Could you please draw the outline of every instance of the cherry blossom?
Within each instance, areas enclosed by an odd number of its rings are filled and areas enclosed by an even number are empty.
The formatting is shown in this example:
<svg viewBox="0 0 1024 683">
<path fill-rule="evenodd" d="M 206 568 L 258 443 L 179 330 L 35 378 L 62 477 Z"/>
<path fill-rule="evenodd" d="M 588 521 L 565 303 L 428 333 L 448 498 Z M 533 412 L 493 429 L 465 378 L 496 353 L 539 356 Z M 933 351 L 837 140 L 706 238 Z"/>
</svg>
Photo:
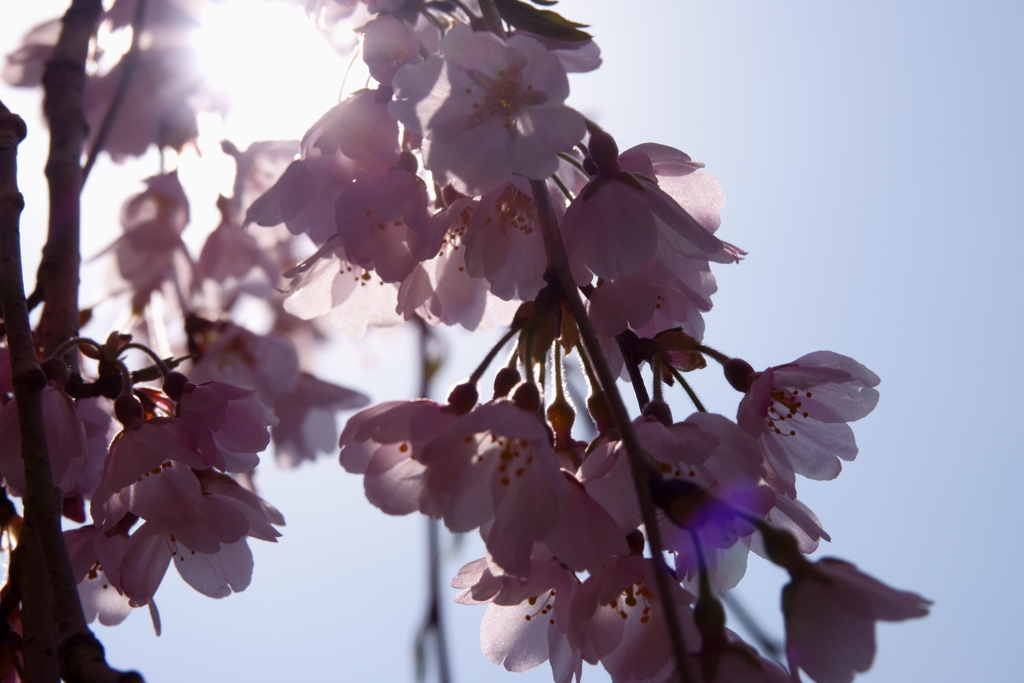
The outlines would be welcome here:
<svg viewBox="0 0 1024 683">
<path fill-rule="evenodd" d="M 238 325 L 228 324 L 221 329 L 220 333 L 205 349 L 201 361 L 197 363 L 190 374 L 193 379 L 201 382 L 215 380 L 255 391 L 258 398 L 272 408 L 277 398 L 293 391 L 299 379 L 299 359 L 294 344 L 289 340 L 276 334 L 258 335 Z"/>
<path fill-rule="evenodd" d="M 293 235 L 306 234 L 316 245 L 322 245 L 338 235 L 335 219 L 335 204 L 340 193 L 340 189 L 313 175 L 305 161 L 298 159 L 291 163 L 276 182 L 251 204 L 246 213 L 245 224 L 253 223 L 268 227 L 284 224 Z"/>
<path fill-rule="evenodd" d="M 230 278 L 240 280 L 255 268 L 262 269 L 269 283 L 276 283 L 278 276 L 278 268 L 253 236 L 234 223 L 229 216 L 229 202 L 222 197 L 219 203 L 222 214 L 222 220 L 219 226 L 208 236 L 195 266 L 197 287 L 205 278 L 222 284 Z"/>
<path fill-rule="evenodd" d="M 474 277 L 486 279 L 493 294 L 507 301 L 516 297 L 523 301 L 533 300 L 545 283 L 543 278 L 547 263 L 542 237 L 529 187 L 510 182 L 485 194 L 472 214 L 472 219 L 463 234 L 467 272 Z"/>
<path fill-rule="evenodd" d="M 656 180 L 641 173 L 630 172 L 628 168 L 653 168 L 641 162 L 651 160 L 641 152 L 630 153 L 623 165 L 612 138 L 602 131 L 591 134 L 592 154 L 598 155 L 597 174 L 569 206 L 561 225 L 570 257 L 606 280 L 614 280 L 622 276 L 635 274 L 652 259 L 656 259 L 672 272 L 685 272 L 694 259 L 727 263 L 736 260 L 736 254 L 713 235 L 713 231 L 697 220 L 671 196 L 661 189 Z M 712 205 L 717 204 L 717 196 L 709 199 Z"/>
<path fill-rule="evenodd" d="M 181 289 L 187 287 L 191 279 L 193 263 L 180 234 L 189 222 L 189 207 L 187 198 L 176 171 L 146 179 L 147 190 L 128 199 L 122 208 L 121 223 L 125 233 L 107 249 L 114 252 L 119 272 L 133 290 L 132 303 L 134 310 L 142 310 L 153 292 L 159 290 L 165 282 L 172 282 Z"/>
<path fill-rule="evenodd" d="M 395 73 L 405 64 L 414 64 L 420 61 L 419 48 L 420 44 L 417 35 L 412 26 L 402 20 L 390 15 L 383 15 L 364 28 L 362 58 L 368 66 L 372 77 L 384 86 L 390 86 Z"/>
<path fill-rule="evenodd" d="M 87 472 L 87 437 L 84 424 L 71 398 L 53 382 L 49 382 L 43 392 L 43 410 L 54 485 L 65 491 L 73 491 Z M 0 409 L 0 471 L 13 495 L 24 495 L 26 489 L 24 468 L 21 455 L 22 441 L 16 401 L 12 400 Z"/>
<path fill-rule="evenodd" d="M 302 159 L 315 176 L 337 188 L 342 189 L 352 180 L 366 176 L 384 166 L 395 164 L 399 161 L 398 124 L 388 113 L 388 103 L 391 98 L 391 90 L 385 88 L 376 90 L 363 89 L 354 93 L 324 114 L 304 135 L 301 144 Z"/>
<path fill-rule="evenodd" d="M 72 565 L 74 577 L 78 582 L 78 590 L 86 612 L 87 621 L 93 621 L 98 617 L 101 624 L 111 626 L 120 623 L 128 616 L 132 608 L 120 585 L 120 569 L 127 537 L 124 533 L 102 533 L 94 525 L 87 525 L 77 529 L 65 531 L 64 535 Z"/>
<path fill-rule="evenodd" d="M 584 136 L 583 117 L 562 104 L 568 94 L 568 81 L 560 61 L 535 39 L 519 35 L 510 36 L 507 43 L 489 32 L 474 32 L 469 26 L 459 25 L 448 31 L 440 45 L 441 54 L 429 57 L 420 64 L 403 66 L 392 79 L 397 99 L 388 109 L 404 126 L 424 136 L 425 167 L 467 195 L 483 194 L 498 187 L 515 173 L 538 179 L 547 178 L 558 166 L 557 152 L 567 151 Z"/>
<path fill-rule="evenodd" d="M 369 402 L 369 398 L 359 392 L 321 380 L 308 373 L 301 373 L 293 392 L 280 398 L 275 406 L 275 416 L 279 422 L 271 430 L 277 462 L 286 467 L 295 467 L 305 460 L 314 460 L 317 454 L 333 450 L 336 446 L 337 429 L 335 415 L 337 411 L 365 407 Z"/>
<path fill-rule="evenodd" d="M 221 142 L 221 149 L 235 160 L 236 168 L 235 178 L 232 195 L 228 201 L 228 219 L 237 225 L 244 225 L 246 212 L 253 202 L 275 184 L 299 152 L 298 141 L 288 140 L 256 141 L 249 145 L 244 151 L 237 148 L 232 142 L 226 140 Z"/>
<path fill-rule="evenodd" d="M 200 70 L 191 35 L 208 0 L 151 0 L 146 17 L 142 0 L 115 0 L 102 18 L 85 63 L 59 58 L 57 21 L 35 27 L 3 69 L 8 82 L 35 85 L 45 69 L 73 67 L 86 75 L 80 98 L 47 95 L 47 117 L 61 105 L 85 114 L 87 144 L 64 160 L 71 167 L 103 150 L 116 162 L 159 148 L 160 171 L 122 205 L 122 235 L 110 246 L 132 307 L 97 343 L 92 329 L 111 325 L 105 306 L 76 311 L 75 298 L 46 284 L 45 259 L 36 293 L 4 298 L 44 307 L 35 329 L 5 311 L 0 345 L 0 473 L 37 534 L 60 526 L 33 521 L 57 511 L 85 526 L 63 533 L 70 563 L 47 564 L 51 584 L 77 585 L 85 620 L 115 625 L 146 604 L 160 633 L 155 597 L 170 565 L 199 593 L 219 599 L 249 587 L 254 565 L 248 539 L 276 542 L 285 516 L 254 492 L 260 455 L 273 441 L 278 462 L 290 468 L 338 445 L 340 466 L 361 477 L 367 501 L 389 515 L 431 515 L 454 533 L 479 532 L 487 552 L 453 578 L 459 604 L 487 604 L 479 637 L 484 656 L 515 673 L 549 662 L 555 683 L 580 682 L 583 661 L 604 666 L 614 683 L 718 682 L 782 683 L 806 673 L 820 683 L 846 683 L 873 662 L 875 622 L 924 616 L 930 603 L 915 593 L 896 591 L 838 559 L 806 560 L 828 536 L 815 514 L 796 497 L 795 475 L 831 480 L 858 451 L 849 423 L 868 415 L 877 403 L 878 376 L 848 357 L 823 350 L 759 372 L 709 345 L 729 344 L 704 322 L 718 287 L 710 263 L 738 263 L 746 252 L 717 237 L 726 196 L 716 179 L 682 150 L 650 141 L 623 151 L 597 123 L 568 106 L 569 74 L 598 69 L 602 53 L 581 24 L 520 1 L 294 0 L 342 52 L 359 45 L 369 79 L 310 64 L 338 79 L 343 92 L 298 140 L 220 143 L 236 170 L 231 197 L 219 196 L 220 223 L 185 243 L 195 169 L 201 111 L 225 113 L 228 103 Z M 368 396 L 322 379 L 315 345 L 326 336 L 322 316 L 351 336 L 404 321 L 476 331 L 507 323 L 511 328 L 445 402 L 390 400 L 368 407 Z M 791 582 L 783 591 L 788 672 L 727 631 L 719 595 L 743 579 L 750 550 L 789 570 Z M 35 371 L 12 377 L 10 356 L 31 360 L 32 351 L 46 354 L 41 416 L 33 416 L 35 442 L 47 441 L 54 486 L 26 490 L 17 403 Z M 710 359 L 724 365 L 727 382 L 743 394 L 735 422 L 707 411 L 677 370 L 697 373 Z M 590 387 L 586 405 L 572 406 L 565 364 L 576 351 Z M 664 385 L 685 388 L 699 412 L 674 423 Z M 47 318 L 63 295 L 84 329 L 53 330 Z M 0 648 L 0 679 L 19 680 L 17 638 Z M 623 407 L 611 372 L 632 381 L 638 405 Z M 8 500 L 0 521 L 13 542 L 23 521 Z M 68 637 L 61 622 L 60 660 L 90 636 L 80 630 Z M 437 364 L 423 327 L 424 395 Z M 110 30 L 125 36 L 136 38 L 126 56 L 105 43 Z M 493 399 L 478 405 L 483 377 L 496 371 Z M 436 601 L 423 628 L 443 640 Z M 18 610 L 18 588 L 11 582 L 2 606 Z M 25 644 L 39 640 L 7 609 Z M 337 434 L 337 412 L 360 409 Z M 582 440 L 586 415 L 597 428 L 594 440 Z M 6 141 L 12 117 L 2 113 L 0 134 Z M 645 398 L 652 371 L 655 400 Z"/>
<path fill-rule="evenodd" d="M 278 420 L 256 396 L 255 392 L 217 381 L 206 382 L 196 385 L 184 380 L 177 403 L 177 416 L 188 430 L 196 449 L 210 466 L 229 472 L 248 472 L 259 463 L 257 454 L 268 446 L 271 438 L 268 427 L 278 425 Z"/>
<path fill-rule="evenodd" d="M 680 273 L 673 273 L 657 260 L 648 261 L 635 275 L 624 275 L 613 281 L 602 282 L 594 291 L 589 301 L 589 309 L 598 332 L 608 336 L 613 336 L 631 328 L 640 337 L 652 338 L 659 332 L 678 327 L 697 340 L 703 339 L 705 326 L 702 314 L 712 309 L 711 296 L 718 288 L 706 261 L 692 259 L 693 265 Z"/>
<path fill-rule="evenodd" d="M 347 257 L 352 263 L 374 270 L 384 282 L 399 282 L 411 273 L 417 262 L 416 254 L 420 242 L 427 230 L 427 195 L 423 182 L 403 164 L 379 170 L 366 179 L 356 181 L 342 192 L 336 203 L 336 217 L 339 235 Z M 415 170 L 415 163 L 410 154 L 406 156 Z"/>
<path fill-rule="evenodd" d="M 861 572 L 852 564 L 832 558 L 824 558 L 797 573 L 783 591 L 783 609 L 786 620 L 786 653 L 791 672 L 802 669 L 818 683 L 851 683 L 855 673 L 867 671 L 871 666 L 875 652 L 875 621 L 897 621 L 926 616 L 931 602 L 914 593 L 896 590 Z"/>
<path fill-rule="evenodd" d="M 564 509 L 566 496 L 564 480 L 551 447 L 547 431 L 536 416 L 507 401 L 500 401 L 482 406 L 461 417 L 427 444 L 420 459 L 427 467 L 424 474 L 426 513 L 443 518 L 447 527 L 456 532 L 469 531 L 487 524 L 488 528 L 483 534 L 491 558 L 504 572 L 525 577 L 529 571 L 529 560 L 533 543 L 544 539 L 554 528 Z"/>
<path fill-rule="evenodd" d="M 3 81 L 15 86 L 28 87 L 40 84 L 45 64 L 49 58 L 57 41 L 61 26 L 60 19 L 54 19 L 33 27 L 23 36 L 21 46 L 14 52 L 6 56 L 2 72 Z"/>
<path fill-rule="evenodd" d="M 769 470 L 769 482 L 781 492 L 795 498 L 795 473 L 817 480 L 834 479 L 841 471 L 840 459 L 849 461 L 855 458 L 858 451 L 852 430 L 846 423 L 860 419 L 872 411 L 878 400 L 878 376 L 851 358 L 827 351 L 820 351 L 805 355 L 791 363 L 770 368 L 749 377 L 749 388 L 738 409 L 737 420 L 743 429 L 760 440 Z"/>
<path fill-rule="evenodd" d="M 581 651 L 583 659 L 591 664 L 602 663 L 614 682 L 647 681 L 660 680 L 672 667 L 671 645 L 666 631 L 664 614 L 654 579 L 654 569 L 650 560 L 637 556 L 618 559 L 597 573 L 593 574 L 578 588 L 571 607 L 568 632 L 570 644 Z M 694 597 L 675 584 L 672 589 L 672 600 L 676 603 L 688 647 L 694 652 L 700 649 L 700 638 L 694 627 L 690 605 Z"/>
<path fill-rule="evenodd" d="M 364 486 L 368 500 L 388 514 L 407 514 L 425 508 L 423 474 L 426 468 L 420 460 L 428 442 L 456 420 L 456 415 L 438 404 L 428 401 L 387 402 L 357 413 L 348 422 L 340 437 L 340 463 L 349 473 L 364 474 Z"/>
<path fill-rule="evenodd" d="M 574 676 L 578 683 L 582 674 L 582 656 L 571 647 L 566 634 L 569 623 L 569 613 L 577 586 L 576 576 L 553 557 L 534 554 L 529 578 L 525 583 L 510 577 L 493 575 L 485 558 L 464 565 L 452 582 L 452 586 L 463 590 L 456 598 L 456 602 L 467 605 L 489 603 L 481 627 L 481 649 L 490 660 L 512 672 L 524 672 L 550 660 L 555 683 L 569 683 Z"/>
<path fill-rule="evenodd" d="M 431 217 L 422 252 L 437 255 L 420 263 L 403 282 L 398 293 L 398 310 L 407 321 L 417 314 L 432 325 L 460 325 L 471 331 L 488 331 L 498 324 L 510 324 L 517 305 L 507 303 L 489 293 L 489 281 L 469 272 L 467 247 L 464 241 L 468 231 L 475 204 L 467 198 L 459 197 L 450 206 Z"/>
<path fill-rule="evenodd" d="M 201 111 L 227 111 L 227 103 L 222 93 L 215 92 L 202 77 L 195 51 L 187 44 L 168 42 L 139 51 L 123 106 L 119 108 L 104 148 L 117 162 L 129 156 L 141 156 L 150 145 L 180 149 L 198 135 L 197 113 Z M 91 132 L 94 136 L 110 106 L 127 65 L 122 61 L 107 73 L 88 79 L 84 95 L 85 110 Z"/>
<path fill-rule="evenodd" d="M 208 466 L 199 453 L 182 442 L 187 436 L 186 428 L 175 418 L 158 417 L 143 421 L 137 420 L 118 433 L 110 447 L 102 478 L 92 497 L 91 515 L 95 524 L 104 531 L 109 530 L 127 514 L 129 502 L 127 488 L 155 470 L 159 472 L 164 465 L 171 461 L 181 463 L 189 467 L 203 469 Z"/>
<path fill-rule="evenodd" d="M 280 534 L 270 525 L 285 523 L 280 513 L 224 475 L 197 473 L 175 464 L 166 464 L 132 487 L 130 503 L 146 521 L 130 535 L 124 549 L 124 558 L 121 565 L 121 583 L 133 606 L 150 603 L 171 561 L 183 579 L 198 591 L 210 597 L 220 598 L 245 589 L 251 580 L 253 559 L 244 537 L 250 536 L 274 543 Z"/>
</svg>

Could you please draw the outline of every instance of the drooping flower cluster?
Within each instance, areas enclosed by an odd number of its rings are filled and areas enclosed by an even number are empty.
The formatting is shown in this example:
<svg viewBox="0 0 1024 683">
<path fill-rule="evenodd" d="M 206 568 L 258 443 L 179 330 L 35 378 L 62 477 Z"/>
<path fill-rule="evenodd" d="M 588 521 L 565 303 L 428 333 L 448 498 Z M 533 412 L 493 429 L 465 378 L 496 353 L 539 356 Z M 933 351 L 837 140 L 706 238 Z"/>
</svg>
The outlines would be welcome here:
<svg viewBox="0 0 1024 683">
<path fill-rule="evenodd" d="M 54 484 L 64 492 L 66 516 L 89 524 L 65 534 L 86 615 L 111 625 L 146 604 L 160 630 L 154 597 L 170 563 L 195 589 L 217 599 L 247 587 L 253 566 L 246 538 L 274 541 L 284 517 L 251 489 L 251 474 L 272 440 L 279 463 L 292 467 L 334 447 L 336 411 L 366 406 L 365 396 L 315 377 L 309 352 L 324 333 L 313 319 L 328 314 L 350 336 L 407 319 L 480 331 L 510 323 L 516 351 L 495 378 L 493 398 L 480 405 L 477 386 L 501 345 L 441 404 L 426 400 L 382 402 L 353 416 L 340 434 L 340 465 L 363 478 L 367 499 L 387 514 L 429 514 L 455 532 L 479 531 L 488 554 L 462 568 L 452 583 L 462 604 L 488 604 L 480 638 L 485 655 L 514 672 L 549 662 L 558 683 L 581 679 L 583 662 L 602 664 L 616 683 L 677 681 L 682 666 L 698 681 L 783 681 L 805 672 L 820 683 L 846 683 L 873 661 L 875 621 L 922 617 L 929 603 L 915 594 L 893 590 L 841 560 L 806 560 L 828 534 L 797 496 L 796 475 L 827 481 L 858 453 L 849 423 L 866 416 L 877 404 L 879 377 L 849 357 L 823 350 L 761 371 L 702 344 L 716 283 L 710 263 L 737 263 L 746 252 L 716 236 L 725 197 L 716 180 L 681 150 L 649 142 L 621 152 L 611 135 L 568 105 L 569 73 L 597 69 L 601 51 L 579 25 L 516 0 L 446 3 L 347 0 L 303 4 L 328 31 L 350 15 L 359 26 L 361 56 L 372 79 L 321 116 L 299 140 L 221 146 L 237 165 L 233 195 L 217 200 L 221 219 L 194 259 L 182 238 L 191 216 L 178 171 L 161 169 L 122 209 L 123 235 L 110 246 L 139 333 L 168 354 L 172 339 L 191 360 L 190 379 L 161 362 L 132 374 L 123 360 L 131 337 L 113 334 L 104 345 L 77 338 L 48 360 L 43 402 Z M 84 106 L 95 137 L 108 111 L 115 113 L 104 149 L 116 160 L 156 147 L 180 149 L 197 135 L 196 112 L 224 108 L 197 76 L 185 32 L 199 4 L 155 0 L 129 58 L 89 76 Z M 743 579 L 750 550 L 785 568 L 786 671 L 728 631 L 718 595 Z M 16 407 L 5 348 L 0 347 L 0 471 L 10 494 L 25 494 Z M 735 420 L 705 411 L 683 375 L 706 367 L 708 356 L 723 366 L 726 380 L 743 395 Z M 36 81 L 57 37 L 52 25 L 36 29 L 5 69 L 5 78 L 25 85 Z M 585 412 L 567 399 L 562 363 L 575 350 L 590 389 Z M 606 375 L 630 380 L 642 415 L 629 423 L 613 399 L 618 390 Z M 662 393 L 678 382 L 698 411 L 676 423 Z M 111 31 L 137 21 L 136 3 L 118 0 L 102 18 Z M 97 364 L 89 380 L 59 361 L 74 346 Z M 181 326 L 168 336 L 162 311 L 165 300 L 176 306 Z M 579 411 L 596 427 L 584 442 L 573 428 Z M 266 324 L 238 321 L 255 301 Z M 125 107 L 110 109 L 122 87 L 129 88 Z"/>
<path fill-rule="evenodd" d="M 54 484 L 64 492 L 64 514 L 84 523 L 84 501 L 89 498 L 92 523 L 65 533 L 74 572 L 87 616 L 98 616 L 103 624 L 120 623 L 134 607 L 149 606 L 159 634 L 159 618 L 153 598 L 171 561 L 185 580 L 203 594 L 219 598 L 248 587 L 253 564 L 246 537 L 273 542 L 280 535 L 272 525 L 284 525 L 283 515 L 235 479 L 255 468 L 271 439 L 270 428 L 280 422 L 253 391 L 218 381 L 193 383 L 181 373 L 169 371 L 162 361 L 141 372 L 163 377 L 163 391 L 137 384 L 123 363 L 123 354 L 141 347 L 128 336 L 113 334 L 103 346 L 82 338 L 73 344 L 98 361 L 97 377 L 91 382 L 69 372 L 62 359 L 49 359 L 44 365 L 48 378 L 43 404 Z M 26 490 L 16 401 L 8 400 L 6 387 L 0 412 L 0 471 L 9 494 L 23 496 Z M 112 428 L 111 410 L 121 424 L 119 432 Z M 10 370 L 5 353 L 0 363 Z"/>
<path fill-rule="evenodd" d="M 361 196 L 370 180 L 346 179 L 335 203 L 337 229 L 303 227 L 322 248 L 300 277 L 293 301 L 316 302 L 320 314 L 339 303 L 337 297 L 303 297 L 306 291 L 331 288 L 320 278 L 344 278 L 346 260 L 398 286 L 397 311 L 448 324 L 478 320 L 456 312 L 456 302 L 482 310 L 481 288 L 502 299 L 534 300 L 520 308 L 512 324 L 520 339 L 512 362 L 498 373 L 494 399 L 476 406 L 479 371 L 443 405 L 425 401 L 385 403 L 353 416 L 341 436 L 341 465 L 363 476 L 368 500 L 389 514 L 420 512 L 442 520 L 453 532 L 480 531 L 488 556 L 464 567 L 454 582 L 463 603 L 489 603 L 481 638 L 487 657 L 517 672 L 550 660 L 556 682 L 580 678 L 582 661 L 602 664 L 616 682 L 674 680 L 680 659 L 665 624 L 667 603 L 676 604 L 691 665 L 704 680 L 780 680 L 788 675 L 777 664 L 763 660 L 714 616 L 718 594 L 742 580 L 750 550 L 779 562 L 776 536 L 786 537 L 799 557 L 829 538 L 816 517 L 796 496 L 795 474 L 830 480 L 857 452 L 848 423 L 869 413 L 877 401 L 878 377 L 850 358 L 822 351 L 762 372 L 701 344 L 715 283 L 709 264 L 737 262 L 746 252 L 716 237 L 724 197 L 716 181 L 680 150 L 648 142 L 620 153 L 612 136 L 566 107 L 565 68 L 548 44 L 517 32 L 507 37 L 459 24 L 421 62 L 407 49 L 373 95 L 407 132 L 389 136 L 403 160 L 366 178 L 382 179 L 390 172 L 421 173 L 412 160 L 416 153 L 435 183 L 434 214 L 423 218 L 421 200 L 392 199 L 392 210 L 416 205 L 417 222 L 403 212 L 387 216 Z M 588 374 L 597 352 L 633 384 L 645 414 L 632 423 L 643 452 L 639 462 L 608 413 L 608 389 L 592 377 L 588 409 L 600 433 L 588 443 L 574 440 L 571 431 L 575 412 L 563 396 L 560 356 L 575 348 L 585 321 L 573 320 L 549 271 L 550 239 L 563 240 L 572 279 L 584 293 L 601 348 L 579 351 Z M 724 365 L 728 381 L 744 394 L 736 421 L 702 410 L 677 423 L 661 398 L 663 384 L 686 383 L 682 373 L 705 367 L 707 355 Z M 789 664 L 827 682 L 863 669 L 864 659 L 842 659 L 803 635 L 807 616 L 800 606 L 787 611 Z M 645 495 L 658 508 L 657 533 L 674 559 L 671 596 L 658 592 L 655 562 L 642 556 L 652 531 L 642 509 Z M 893 609 L 864 613 L 865 622 L 921 616 L 926 600 L 886 588 L 877 595 Z M 550 193 L 557 225 L 546 225 L 535 192 Z M 304 155 L 305 170 L 329 184 L 314 155 Z M 874 652 L 862 629 L 848 633 L 862 653 Z M 652 369 L 656 400 L 651 403 L 641 370 L 645 363 Z M 367 119 L 361 139 L 372 139 L 384 123 Z M 379 238 L 370 248 L 362 236 L 376 220 Z M 386 184 L 403 197 L 415 196 L 396 178 Z M 373 31 L 365 32 L 365 53 L 378 54 Z M 395 29 L 394 17 L 380 16 L 381 31 Z M 794 561 L 787 560 L 797 586 L 805 585 Z M 548 398 L 537 365 L 543 377 L 556 373 Z M 318 272 L 316 260 L 331 256 L 335 264 Z M 353 131 L 335 120 L 340 142 Z M 347 147 L 338 141 L 334 168 Z M 393 267 L 399 254 L 411 266 Z"/>
</svg>

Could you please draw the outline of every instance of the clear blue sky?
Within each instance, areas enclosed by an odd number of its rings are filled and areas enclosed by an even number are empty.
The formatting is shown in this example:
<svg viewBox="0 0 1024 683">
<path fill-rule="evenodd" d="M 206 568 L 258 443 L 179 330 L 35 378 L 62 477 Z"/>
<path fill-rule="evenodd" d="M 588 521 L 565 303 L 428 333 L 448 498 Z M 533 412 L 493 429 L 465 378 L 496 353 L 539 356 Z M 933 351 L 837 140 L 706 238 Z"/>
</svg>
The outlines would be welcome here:
<svg viewBox="0 0 1024 683">
<path fill-rule="evenodd" d="M 716 268 L 720 289 L 708 319 L 707 342 L 760 367 L 787 362 L 809 351 L 829 349 L 855 357 L 882 377 L 881 400 L 874 414 L 854 426 L 862 453 L 835 482 L 800 484 L 801 498 L 815 510 L 835 541 L 819 552 L 844 558 L 899 588 L 913 589 L 936 601 L 931 618 L 880 628 L 875 669 L 860 679 L 875 683 L 1021 680 L 1017 655 L 1024 590 L 1018 574 L 1024 452 L 1020 444 L 1020 363 L 1022 268 L 1021 160 L 1024 156 L 1024 5 L 1020 2 L 691 2 L 616 3 L 563 0 L 558 7 L 567 17 L 588 23 L 604 51 L 605 65 L 596 73 L 573 77 L 570 102 L 600 122 L 625 148 L 645 140 L 671 144 L 705 162 L 729 196 L 720 235 L 751 252 L 741 265 Z M 283 474 L 268 466 L 261 477 L 262 493 L 284 511 L 289 522 L 278 548 L 253 541 L 257 569 L 250 589 L 214 605 L 170 574 L 157 597 L 164 619 L 164 637 L 154 638 L 143 613 L 119 627 L 97 629 L 114 664 L 140 668 L 150 681 L 288 680 L 413 681 L 410 643 L 424 597 L 422 518 L 386 518 L 363 501 L 359 479 L 342 473 L 332 455 L 315 466 Z M 329 373 L 382 399 L 408 397 L 413 391 L 412 334 L 398 330 L 374 334 L 366 347 L 344 340 L 324 358 Z M 479 655 L 476 632 L 483 609 L 449 607 L 457 682 L 514 680 Z M 777 631 L 778 573 L 752 559 L 750 575 L 737 592 Z M 22 152 L 22 179 L 30 198 L 25 230 L 38 231 L 45 214 L 39 181 L 44 138 L 37 127 Z M 733 415 L 737 397 L 710 368 L 695 383 L 711 409 Z M 487 343 L 459 341 L 442 385 L 469 373 Z M 0 48 L 13 47 L 18 13 L 43 10 L 0 0 Z M 108 195 L 86 201 L 115 205 L 137 188 L 108 181 Z M 0 98 L 30 118 L 33 101 L 0 85 Z M 547 665 L 514 681 L 550 681 Z M 459 559 L 472 559 L 479 545 L 468 538 Z M 678 417 L 687 414 L 684 397 L 673 397 Z M 301 135 L 309 121 L 299 120 L 292 135 Z M 622 7 L 648 11 L 622 15 Z"/>
</svg>

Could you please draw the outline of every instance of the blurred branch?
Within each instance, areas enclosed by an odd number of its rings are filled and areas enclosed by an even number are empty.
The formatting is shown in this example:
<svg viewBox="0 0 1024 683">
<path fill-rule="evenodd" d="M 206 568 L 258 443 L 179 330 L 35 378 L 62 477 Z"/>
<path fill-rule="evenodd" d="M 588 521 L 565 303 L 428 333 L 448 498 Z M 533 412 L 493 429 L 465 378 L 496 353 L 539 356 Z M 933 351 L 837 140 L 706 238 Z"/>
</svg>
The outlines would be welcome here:
<svg viewBox="0 0 1024 683">
<path fill-rule="evenodd" d="M 755 618 L 751 615 L 738 597 L 725 590 L 719 596 L 728 608 L 747 631 L 758 647 L 776 661 L 781 661 L 782 649 L 781 644 L 774 638 L 768 635 Z"/>
<path fill-rule="evenodd" d="M 62 29 L 51 59 L 47 62 L 42 79 L 44 90 L 44 112 L 50 128 L 50 148 L 45 170 L 49 188 L 49 222 L 47 239 L 37 274 L 37 288 L 45 302 L 38 330 L 44 356 L 50 354 L 62 341 L 76 336 L 78 328 L 78 291 L 80 280 L 80 194 L 82 182 L 81 158 L 88 129 L 83 108 L 83 93 L 85 81 L 85 64 L 91 39 L 103 8 L 101 0 L 73 0 L 62 20 Z"/>
<path fill-rule="evenodd" d="M 440 567 L 440 537 L 439 521 L 428 516 L 428 601 L 427 612 L 417 640 L 417 654 L 423 655 L 426 637 L 433 636 L 438 661 L 438 678 L 440 683 L 451 683 L 451 676 L 442 611 L 442 585 Z M 422 318 L 417 316 L 415 320 L 419 330 L 419 351 L 421 366 L 420 398 L 429 398 L 433 392 L 433 380 L 444 359 L 436 333 Z M 423 671 L 421 665 L 420 670 L 421 677 Z"/>
<path fill-rule="evenodd" d="M 81 181 L 83 185 L 96 161 L 99 153 L 103 149 L 125 97 L 132 77 L 137 67 L 140 37 L 143 30 L 148 0 L 136 0 L 136 6 L 132 22 L 132 38 L 130 48 L 121 61 L 123 68 L 117 88 L 101 123 L 83 168 Z"/>
</svg>

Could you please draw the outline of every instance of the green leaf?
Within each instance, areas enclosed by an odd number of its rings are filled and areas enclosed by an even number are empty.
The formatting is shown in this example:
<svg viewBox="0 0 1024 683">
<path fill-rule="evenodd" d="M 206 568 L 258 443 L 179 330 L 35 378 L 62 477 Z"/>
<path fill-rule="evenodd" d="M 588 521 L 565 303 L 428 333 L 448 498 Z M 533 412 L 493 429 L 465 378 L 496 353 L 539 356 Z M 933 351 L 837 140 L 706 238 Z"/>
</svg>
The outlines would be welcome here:
<svg viewBox="0 0 1024 683">
<path fill-rule="evenodd" d="M 572 41 L 584 41 L 593 38 L 590 34 L 579 29 L 588 25 L 574 22 L 566 19 L 554 11 L 539 9 L 519 0 L 494 0 L 501 17 L 513 27 L 540 36 L 557 40 Z"/>
<path fill-rule="evenodd" d="M 530 0 L 535 4 L 543 6 L 552 6 L 556 5 L 558 0 Z"/>
</svg>

